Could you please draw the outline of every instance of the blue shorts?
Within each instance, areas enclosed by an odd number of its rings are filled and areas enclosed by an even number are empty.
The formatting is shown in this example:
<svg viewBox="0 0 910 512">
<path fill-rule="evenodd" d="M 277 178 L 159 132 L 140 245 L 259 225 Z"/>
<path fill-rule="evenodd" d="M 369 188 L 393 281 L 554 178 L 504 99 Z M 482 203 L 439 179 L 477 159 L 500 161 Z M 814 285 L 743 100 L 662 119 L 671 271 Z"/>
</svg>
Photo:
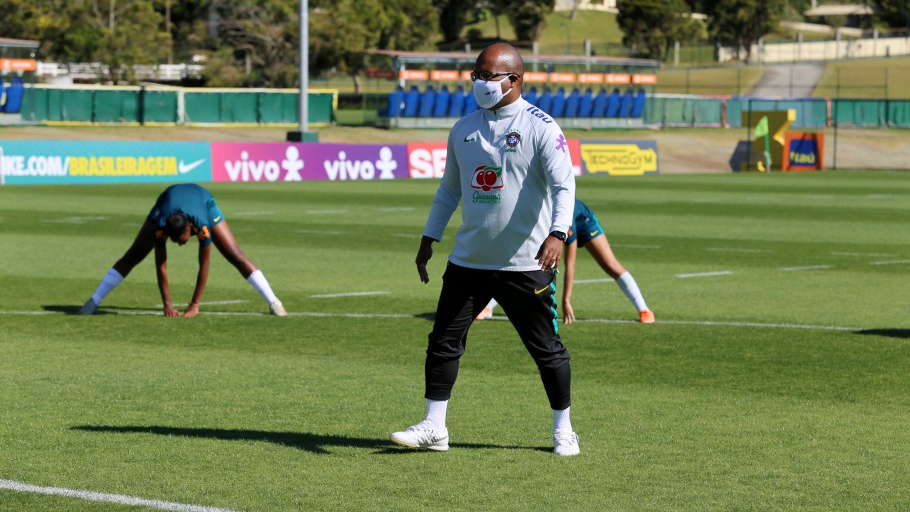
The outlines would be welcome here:
<svg viewBox="0 0 910 512">
<path fill-rule="evenodd" d="M 577 243 L 579 247 L 583 247 L 588 242 L 600 235 L 604 233 L 604 231 L 595 214 L 591 211 L 591 216 L 585 219 L 585 221 L 581 224 L 576 224 Z"/>
</svg>

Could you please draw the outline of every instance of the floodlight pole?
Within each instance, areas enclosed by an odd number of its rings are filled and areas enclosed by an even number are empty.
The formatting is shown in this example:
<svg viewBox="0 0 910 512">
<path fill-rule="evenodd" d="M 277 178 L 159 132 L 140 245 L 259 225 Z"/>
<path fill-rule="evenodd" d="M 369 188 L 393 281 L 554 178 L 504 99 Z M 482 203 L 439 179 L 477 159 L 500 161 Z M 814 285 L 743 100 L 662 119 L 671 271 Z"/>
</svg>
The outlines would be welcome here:
<svg viewBox="0 0 910 512">
<path fill-rule="evenodd" d="M 287 132 L 287 141 L 302 142 L 310 141 L 314 142 L 318 140 L 318 134 L 314 132 L 308 132 L 308 10 L 308 0 L 299 0 L 299 28 L 298 32 L 299 40 L 299 71 L 300 83 L 298 103 L 298 131 Z"/>
<path fill-rule="evenodd" d="M 300 92 L 298 109 L 299 117 L 299 129 L 302 133 L 307 131 L 308 123 L 308 103 L 307 99 L 308 91 L 308 0 L 299 0 L 299 55 L 300 67 L 299 71 L 300 79 Z"/>
</svg>

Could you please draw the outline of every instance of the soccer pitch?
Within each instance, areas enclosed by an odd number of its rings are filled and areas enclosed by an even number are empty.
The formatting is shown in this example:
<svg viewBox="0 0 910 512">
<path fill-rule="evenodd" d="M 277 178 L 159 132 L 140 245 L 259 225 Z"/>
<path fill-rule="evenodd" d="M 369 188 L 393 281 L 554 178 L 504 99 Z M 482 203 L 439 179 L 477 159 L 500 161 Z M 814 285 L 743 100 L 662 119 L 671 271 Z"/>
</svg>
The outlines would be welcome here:
<svg viewBox="0 0 910 512">
<path fill-rule="evenodd" d="M 450 452 L 416 452 L 390 445 L 387 436 L 423 418 L 423 356 L 444 266 L 461 213 L 456 213 L 429 266 L 430 284 L 420 284 L 413 262 L 437 181 L 209 184 L 242 248 L 265 273 L 292 316 L 271 318 L 263 301 L 215 250 L 200 317 L 162 318 L 152 256 L 103 302 L 100 316 L 73 315 L 130 243 L 163 186 L 5 187 L 0 197 L 0 511 L 127 511 L 139 506 L 180 511 L 456 510 L 577 511 L 906 510 L 910 507 L 910 317 L 906 314 L 910 256 L 906 233 L 910 201 L 910 180 L 900 172 L 579 177 L 578 196 L 596 211 L 621 262 L 633 273 L 658 320 L 654 325 L 638 325 L 633 307 L 587 254 L 580 251 L 573 303 L 579 323 L 559 327 L 573 364 L 573 424 L 581 439 L 581 456 L 565 459 L 552 455 L 551 415 L 535 366 L 504 317 L 474 324 L 449 409 Z M 196 276 L 196 242 L 181 248 L 169 243 L 169 275 L 174 302 L 188 302 Z"/>
</svg>

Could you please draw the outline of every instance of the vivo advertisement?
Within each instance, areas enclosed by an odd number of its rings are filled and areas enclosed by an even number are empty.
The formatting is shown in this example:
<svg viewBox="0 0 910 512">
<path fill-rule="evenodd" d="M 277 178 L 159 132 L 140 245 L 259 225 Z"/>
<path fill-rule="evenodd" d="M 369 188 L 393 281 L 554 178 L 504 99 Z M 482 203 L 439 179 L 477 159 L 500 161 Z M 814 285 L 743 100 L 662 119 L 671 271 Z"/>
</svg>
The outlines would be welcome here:
<svg viewBox="0 0 910 512">
<path fill-rule="evenodd" d="M 192 142 L 103 142 L 79 141 L 12 140 L 0 140 L 0 151 L 2 158 L 0 169 L 4 183 L 8 185 L 23 184 L 76 184 L 206 182 L 212 178 L 209 144 Z"/>
<path fill-rule="evenodd" d="M 218 182 L 288 182 L 310 180 L 348 181 L 353 180 L 383 180 L 409 177 L 406 145 L 330 144 L 316 143 L 211 143 L 212 169 L 212 180 Z"/>
</svg>

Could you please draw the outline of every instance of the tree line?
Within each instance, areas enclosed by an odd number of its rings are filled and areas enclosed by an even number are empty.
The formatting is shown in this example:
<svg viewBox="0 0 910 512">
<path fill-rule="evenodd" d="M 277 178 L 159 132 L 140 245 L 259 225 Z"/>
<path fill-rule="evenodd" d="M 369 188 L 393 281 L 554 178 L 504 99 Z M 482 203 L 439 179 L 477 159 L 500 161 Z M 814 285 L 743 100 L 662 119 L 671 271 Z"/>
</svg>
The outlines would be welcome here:
<svg viewBox="0 0 910 512">
<path fill-rule="evenodd" d="M 210 86 L 295 87 L 298 83 L 298 0 L 0 0 L 0 37 L 40 40 L 40 60 L 62 62 L 103 62 L 110 71 L 105 80 L 116 83 L 133 82 L 132 65 L 190 62 L 202 55 L 205 60 L 204 82 Z M 538 39 L 545 28 L 545 18 L 555 8 L 555 0 L 308 0 L 310 76 L 346 73 L 358 80 L 369 63 L 363 49 L 411 50 L 458 45 L 467 24 L 475 20 L 479 11 L 506 16 L 519 42 L 527 44 Z M 784 15 L 807 8 L 808 0 L 618 0 L 618 22 L 623 34 L 623 42 L 633 56 L 665 59 L 674 42 L 710 38 L 721 44 L 745 48 L 773 30 Z M 899 27 L 910 27 L 910 11 L 906 0 L 874 0 L 883 22 Z M 708 14 L 707 23 L 690 15 L 695 12 Z"/>
</svg>

